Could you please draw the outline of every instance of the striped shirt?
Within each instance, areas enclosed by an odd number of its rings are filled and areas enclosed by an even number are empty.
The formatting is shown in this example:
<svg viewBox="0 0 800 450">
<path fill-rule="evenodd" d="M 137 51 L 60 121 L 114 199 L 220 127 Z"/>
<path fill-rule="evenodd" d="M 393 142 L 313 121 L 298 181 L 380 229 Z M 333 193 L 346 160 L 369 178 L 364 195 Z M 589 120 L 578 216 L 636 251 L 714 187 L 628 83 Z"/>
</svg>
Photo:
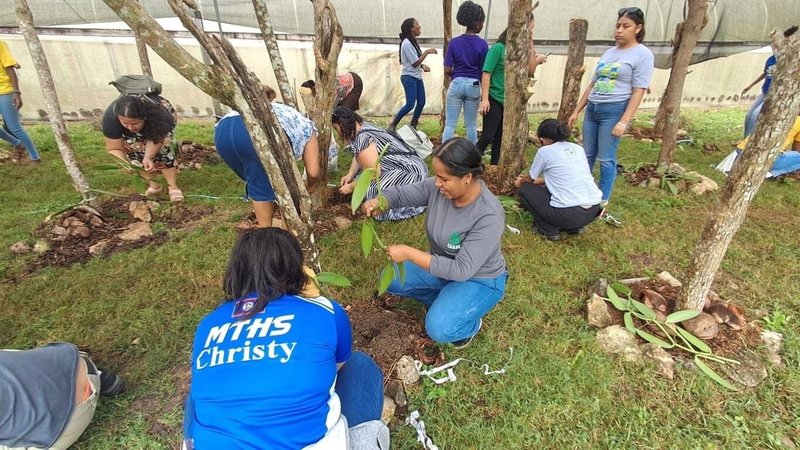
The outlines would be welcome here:
<svg viewBox="0 0 800 450">
<path fill-rule="evenodd" d="M 380 162 L 380 182 L 382 190 L 390 187 L 416 183 L 427 178 L 427 166 L 414 150 L 410 148 L 394 135 L 369 123 L 364 122 L 359 132 L 351 142 L 351 151 L 355 157 L 374 143 L 379 154 L 385 145 L 389 143 L 389 147 Z M 403 220 L 424 213 L 424 207 L 401 207 L 388 210 L 378 216 L 376 220 Z M 366 199 L 376 198 L 378 192 L 376 184 L 372 182 L 367 192 Z"/>
</svg>

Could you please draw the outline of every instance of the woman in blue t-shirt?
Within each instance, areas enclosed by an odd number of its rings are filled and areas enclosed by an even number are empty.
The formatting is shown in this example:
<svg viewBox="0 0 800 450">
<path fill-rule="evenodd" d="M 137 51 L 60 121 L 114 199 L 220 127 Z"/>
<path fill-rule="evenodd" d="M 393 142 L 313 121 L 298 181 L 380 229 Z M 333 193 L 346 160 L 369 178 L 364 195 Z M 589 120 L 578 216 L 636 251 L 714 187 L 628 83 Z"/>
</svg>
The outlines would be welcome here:
<svg viewBox="0 0 800 450">
<path fill-rule="evenodd" d="M 428 55 L 437 53 L 436 49 L 430 48 L 422 52 L 415 38 L 421 34 L 421 25 L 413 18 L 408 18 L 401 25 L 399 59 L 402 67 L 401 74 L 401 82 L 405 92 L 406 102 L 393 119 L 389 126 L 390 130 L 394 131 L 400 121 L 414 108 L 414 111 L 410 125 L 416 128 L 418 121 L 426 102 L 426 97 L 424 85 L 422 78 L 422 72 L 429 72 L 430 68 L 423 63 Z"/>
<path fill-rule="evenodd" d="M 224 278 L 225 301 L 203 319 L 197 328 L 192 349 L 191 387 L 187 398 L 184 424 L 185 448 L 206 449 L 256 448 L 263 449 L 336 449 L 357 448 L 359 444 L 383 442 L 388 449 L 388 430 L 380 421 L 383 397 L 381 371 L 370 357 L 361 352 L 352 352 L 352 337 L 349 319 L 339 304 L 324 297 L 307 293 L 308 278 L 303 268 L 303 256 L 298 241 L 287 231 L 277 228 L 257 228 L 245 232 L 236 240 Z"/>
<path fill-rule="evenodd" d="M 453 137 L 462 106 L 464 110 L 464 121 L 467 139 L 473 143 L 477 143 L 477 124 L 478 108 L 481 97 L 481 88 L 480 84 L 481 72 L 488 49 L 488 45 L 485 40 L 478 35 L 483 27 L 485 16 L 483 9 L 480 5 L 468 0 L 459 7 L 456 18 L 459 24 L 466 27 L 465 33 L 451 40 L 445 53 L 444 62 L 444 73 L 452 77 L 447 93 L 445 109 L 445 125 L 442 137 L 443 142 Z"/>
<path fill-rule="evenodd" d="M 596 160 L 600 162 L 600 174 L 599 187 L 603 194 L 602 202 L 607 203 L 611 195 L 616 174 L 617 151 L 620 141 L 636 112 L 650 83 L 654 68 L 654 58 L 652 53 L 642 42 L 645 36 L 645 19 L 643 11 L 635 6 L 619 9 L 615 32 L 616 46 L 609 49 L 602 55 L 589 85 L 568 120 L 568 125 L 571 129 L 575 124 L 581 111 L 586 107 L 586 113 L 583 126 L 583 142 L 590 169 L 593 168 Z"/>
</svg>

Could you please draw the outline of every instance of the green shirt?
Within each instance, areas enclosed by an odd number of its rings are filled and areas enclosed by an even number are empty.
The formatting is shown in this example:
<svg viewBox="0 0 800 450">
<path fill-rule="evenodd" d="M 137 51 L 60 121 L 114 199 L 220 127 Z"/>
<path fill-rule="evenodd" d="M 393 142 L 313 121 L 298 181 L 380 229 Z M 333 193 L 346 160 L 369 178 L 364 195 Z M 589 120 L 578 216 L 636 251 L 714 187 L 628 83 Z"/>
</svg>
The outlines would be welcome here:
<svg viewBox="0 0 800 450">
<path fill-rule="evenodd" d="M 489 93 L 490 97 L 504 105 L 504 64 L 505 44 L 497 41 L 489 50 L 486 56 L 482 71 L 490 74 L 490 80 Z"/>
</svg>

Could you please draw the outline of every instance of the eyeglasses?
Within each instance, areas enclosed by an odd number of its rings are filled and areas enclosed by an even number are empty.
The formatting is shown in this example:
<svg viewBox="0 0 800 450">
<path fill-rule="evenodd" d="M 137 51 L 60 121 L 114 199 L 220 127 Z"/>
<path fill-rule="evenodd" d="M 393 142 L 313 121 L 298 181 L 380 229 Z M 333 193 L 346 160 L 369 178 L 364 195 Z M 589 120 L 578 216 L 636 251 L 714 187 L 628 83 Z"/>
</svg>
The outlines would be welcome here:
<svg viewBox="0 0 800 450">
<path fill-rule="evenodd" d="M 618 17 L 622 17 L 624 15 L 637 16 L 641 18 L 642 19 L 644 19 L 644 14 L 642 10 L 640 8 L 636 7 L 628 7 L 624 8 L 621 8 L 618 12 Z"/>
</svg>

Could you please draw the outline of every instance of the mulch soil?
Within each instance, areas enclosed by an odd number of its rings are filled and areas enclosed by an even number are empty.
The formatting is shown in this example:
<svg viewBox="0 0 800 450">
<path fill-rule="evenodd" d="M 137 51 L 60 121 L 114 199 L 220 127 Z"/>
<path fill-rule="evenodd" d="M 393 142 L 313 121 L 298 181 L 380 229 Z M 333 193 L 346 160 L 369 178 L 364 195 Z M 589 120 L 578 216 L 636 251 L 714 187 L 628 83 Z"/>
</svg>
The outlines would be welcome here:
<svg viewBox="0 0 800 450">
<path fill-rule="evenodd" d="M 629 130 L 628 133 L 638 140 L 645 139 L 653 139 L 651 140 L 661 139 L 661 135 L 655 133 L 652 127 L 639 127 L 635 126 Z"/>
<path fill-rule="evenodd" d="M 187 141 L 181 141 L 177 157 L 177 164 L 180 169 L 196 169 L 200 168 L 205 164 L 215 164 L 221 162 L 221 159 L 217 153 L 214 145 L 208 146 Z"/>
<path fill-rule="evenodd" d="M 641 167 L 636 171 L 632 172 L 625 170 L 624 175 L 625 179 L 631 184 L 635 186 L 639 186 L 643 183 L 647 183 L 649 179 L 654 177 L 661 178 L 662 174 L 657 173 L 656 169 L 656 165 L 649 165 Z"/>
<path fill-rule="evenodd" d="M 326 235 L 336 231 L 339 229 L 334 219 L 337 217 L 342 217 L 352 221 L 365 217 L 359 213 L 353 215 L 350 204 L 350 196 L 339 193 L 337 188 L 330 187 L 326 187 L 328 196 L 327 202 L 325 207 L 314 211 L 314 234 L 318 237 Z"/>
<path fill-rule="evenodd" d="M 496 195 L 514 196 L 516 191 L 515 186 L 511 183 L 507 184 L 503 182 L 504 178 L 503 174 L 500 171 L 499 166 L 487 166 L 482 176 L 484 182 L 489 190 Z"/>
<path fill-rule="evenodd" d="M 749 349 L 755 349 L 763 345 L 761 341 L 761 329 L 757 324 L 748 322 L 747 326 L 743 326 L 740 330 L 735 330 L 724 324 L 719 324 L 719 333 L 713 338 L 705 341 L 716 355 L 722 356 L 735 357 L 742 354 Z M 667 302 L 668 314 L 674 310 L 681 288 L 676 288 L 658 280 L 652 279 L 627 286 L 632 290 L 631 297 L 644 302 L 642 291 L 647 288 L 661 294 Z M 624 326 L 623 314 L 607 302 L 608 310 L 615 324 Z M 637 326 L 641 325 L 634 319 Z M 671 350 L 680 352 L 680 350 Z"/>
</svg>

